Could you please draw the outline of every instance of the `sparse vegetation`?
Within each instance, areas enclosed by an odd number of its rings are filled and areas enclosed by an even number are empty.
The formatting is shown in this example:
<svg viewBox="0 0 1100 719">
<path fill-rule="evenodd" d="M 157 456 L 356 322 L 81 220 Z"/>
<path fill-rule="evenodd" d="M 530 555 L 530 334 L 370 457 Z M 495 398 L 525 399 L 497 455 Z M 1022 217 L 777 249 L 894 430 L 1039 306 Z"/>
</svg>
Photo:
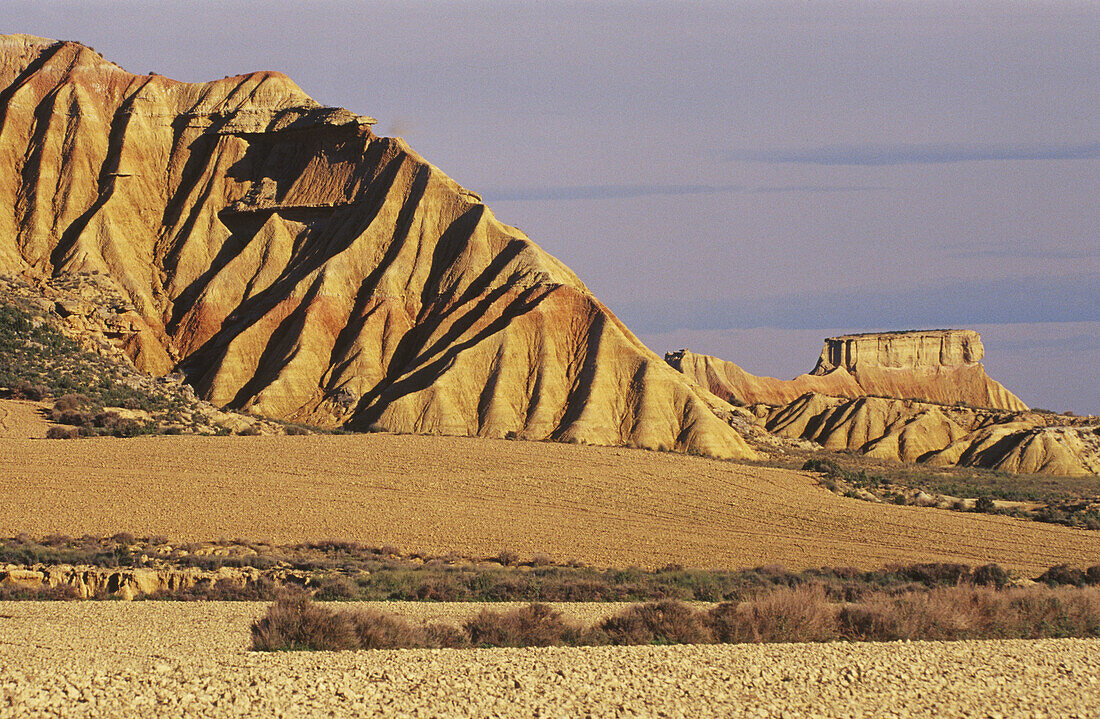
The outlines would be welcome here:
<svg viewBox="0 0 1100 719">
<path fill-rule="evenodd" d="M 877 499 L 896 504 L 919 504 L 917 495 L 922 492 L 935 499 L 934 504 L 949 509 L 1004 515 L 1092 530 L 1100 530 L 1100 476 L 1071 477 L 1042 475 L 1021 475 L 979 468 L 932 468 L 871 460 L 851 452 L 836 452 L 827 458 L 812 456 L 798 464 L 799 458 L 793 454 L 785 460 L 771 462 L 774 466 L 795 467 L 822 474 L 821 484 L 832 492 L 859 499 Z"/>
<path fill-rule="evenodd" d="M 271 600 L 286 589 L 303 589 L 321 601 L 523 601 L 528 602 L 615 601 L 663 601 L 742 602 L 782 589 L 814 588 L 832 601 L 855 601 L 876 592 L 898 593 L 968 584 L 1001 588 L 1013 583 L 1008 571 L 994 564 L 973 568 L 965 564 L 931 563 L 891 566 L 878 570 L 827 567 L 792 573 L 778 566 L 738 570 L 704 570 L 670 566 L 652 571 L 635 568 L 597 569 L 576 563 L 554 564 L 543 554 L 522 562 L 517 555 L 507 567 L 496 557 L 485 559 L 450 556 L 442 558 L 402 554 L 393 547 L 373 548 L 349 542 L 323 542 L 278 546 L 240 540 L 172 545 L 165 538 L 139 539 L 123 532 L 110 538 L 49 536 L 38 540 L 26 535 L 0 541 L 0 564 L 27 567 L 70 565 L 125 569 L 135 568 L 219 570 L 226 567 L 258 571 L 239 581 L 206 581 L 151 597 L 163 599 Z M 1100 565 L 1087 569 L 1054 567 L 1034 580 L 1051 585 L 1100 586 Z"/>
<path fill-rule="evenodd" d="M 143 391 L 126 382 L 122 368 L 110 360 L 82 349 L 78 343 L 60 333 L 41 317 L 37 317 L 28 310 L 12 305 L 0 305 L 0 389 L 6 390 L 9 396 L 37 400 L 70 395 L 83 397 L 85 410 L 100 410 L 104 407 L 121 407 L 149 411 L 177 409 L 181 402 L 167 393 L 155 393 Z"/>
<path fill-rule="evenodd" d="M 560 612 L 541 602 L 501 613 L 485 609 L 459 628 L 445 625 L 419 626 L 400 616 L 372 609 L 338 610 L 314 604 L 304 595 L 280 598 L 252 627 L 253 649 L 261 651 L 394 648 L 565 646 L 795 642 L 927 640 L 1100 637 L 1100 588 L 1036 587 L 1001 590 L 966 583 L 924 591 L 876 592 L 856 601 L 834 601 L 819 587 L 780 588 L 748 600 L 701 609 L 674 600 L 637 604 L 588 628 L 566 621 Z"/>
</svg>

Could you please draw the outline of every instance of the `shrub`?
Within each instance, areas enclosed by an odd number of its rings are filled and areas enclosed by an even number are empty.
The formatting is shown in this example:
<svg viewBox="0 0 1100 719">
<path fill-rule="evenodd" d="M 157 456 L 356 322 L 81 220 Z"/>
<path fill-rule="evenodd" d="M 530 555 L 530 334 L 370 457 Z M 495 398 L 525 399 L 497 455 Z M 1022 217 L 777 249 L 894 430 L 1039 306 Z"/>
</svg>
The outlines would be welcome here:
<svg viewBox="0 0 1100 719">
<path fill-rule="evenodd" d="M 349 617 L 321 605 L 314 604 L 304 595 L 284 597 L 272 604 L 265 616 L 251 624 L 252 649 L 264 651 L 297 650 L 332 650 L 353 649 L 359 645 L 355 626 Z"/>
<path fill-rule="evenodd" d="M 468 635 L 459 629 L 451 625 L 436 623 L 426 625 L 423 629 L 424 639 L 424 646 L 431 648 L 465 648 L 470 646 L 470 641 Z"/>
<path fill-rule="evenodd" d="M 565 622 L 561 613 L 544 604 L 537 603 L 507 612 L 495 612 L 483 610 L 476 616 L 465 623 L 464 628 L 473 646 L 499 647 L 544 646 L 557 646 L 579 643 L 581 629 Z"/>
<path fill-rule="evenodd" d="M 357 640 L 357 647 L 363 649 L 383 649 L 425 647 L 425 632 L 419 627 L 414 626 L 405 618 L 371 609 L 361 609 L 351 613 L 350 618 Z"/>
<path fill-rule="evenodd" d="M 55 401 L 53 408 L 55 412 L 77 411 L 85 409 L 90 406 L 90 401 L 88 397 L 82 394 L 69 393 L 63 395 Z"/>
<path fill-rule="evenodd" d="M 46 398 L 49 394 L 49 388 L 44 385 L 24 381 L 19 383 L 11 390 L 11 397 L 14 399 L 22 399 L 34 401 L 40 401 Z"/>
<path fill-rule="evenodd" d="M 74 427 L 66 427 L 54 426 L 47 429 L 46 438 L 51 439 L 74 439 L 79 437 L 80 433 L 78 429 Z"/>
<path fill-rule="evenodd" d="M 975 569 L 972 576 L 972 580 L 974 584 L 978 585 L 995 587 L 999 589 L 1004 587 L 1009 583 L 1010 579 L 1009 573 L 997 564 L 988 564 Z"/>
<path fill-rule="evenodd" d="M 967 587 L 938 589 L 926 592 L 917 592 L 891 597 L 880 595 L 871 596 L 864 603 L 842 607 L 838 615 L 838 632 L 842 637 L 860 641 L 927 640 L 950 640 L 982 636 L 978 621 L 987 611 L 977 611 L 979 604 L 987 604 L 992 590 Z"/>
<path fill-rule="evenodd" d="M 789 589 L 780 589 L 745 602 L 720 604 L 707 612 L 706 619 L 715 640 L 723 643 L 770 642 L 816 642 L 829 641 L 837 638 L 836 609 L 829 602 L 823 586 L 815 585 Z"/>
<path fill-rule="evenodd" d="M 1084 571 L 1063 564 L 1052 567 L 1042 574 L 1036 581 L 1045 583 L 1052 587 L 1065 585 L 1074 586 L 1082 586 L 1085 584 L 1086 574 Z"/>
<path fill-rule="evenodd" d="M 618 645 L 711 643 L 713 639 L 710 628 L 695 610 L 680 602 L 666 600 L 659 602 L 633 606 L 621 613 L 605 620 L 598 625 L 599 632 L 608 643 Z"/>
</svg>

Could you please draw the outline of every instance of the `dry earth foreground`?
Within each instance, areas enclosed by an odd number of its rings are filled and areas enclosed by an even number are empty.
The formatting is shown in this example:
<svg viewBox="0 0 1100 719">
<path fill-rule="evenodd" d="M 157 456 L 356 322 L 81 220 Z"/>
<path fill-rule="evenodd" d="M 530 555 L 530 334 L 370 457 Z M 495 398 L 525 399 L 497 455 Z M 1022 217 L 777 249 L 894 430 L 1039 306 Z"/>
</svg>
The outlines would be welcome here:
<svg viewBox="0 0 1100 719">
<path fill-rule="evenodd" d="M 269 653 L 248 652 L 249 623 L 264 612 L 265 605 L 238 603 L 21 603 L 0 603 L 0 717 L 47 716 L 410 716 L 568 716 L 1017 717 L 1090 717 L 1100 703 L 1100 640 L 1086 640 L 683 646 Z M 416 604 L 393 608 L 434 620 L 469 616 L 478 606 Z M 565 605 L 561 607 L 571 618 L 587 622 L 616 609 L 605 605 Z"/>
<path fill-rule="evenodd" d="M 956 562 L 977 566 L 991 562 L 1035 576 L 1054 565 L 1092 566 L 1100 559 L 1100 533 L 989 515 L 964 514 L 929 508 L 875 504 L 832 494 L 807 472 L 757 467 L 670 453 L 502 440 L 374 434 L 240 437 L 169 436 L 69 441 L 3 439 L 0 457 L 0 535 L 110 535 L 124 530 L 141 537 L 163 535 L 174 541 L 242 537 L 286 543 L 335 537 L 440 556 L 452 552 L 482 558 L 508 549 L 526 558 L 543 552 L 559 562 L 575 559 L 601 567 L 659 567 L 672 563 L 704 568 L 750 567 L 778 563 L 793 569 L 827 566 L 856 566 L 875 570 L 889 563 Z"/>
</svg>

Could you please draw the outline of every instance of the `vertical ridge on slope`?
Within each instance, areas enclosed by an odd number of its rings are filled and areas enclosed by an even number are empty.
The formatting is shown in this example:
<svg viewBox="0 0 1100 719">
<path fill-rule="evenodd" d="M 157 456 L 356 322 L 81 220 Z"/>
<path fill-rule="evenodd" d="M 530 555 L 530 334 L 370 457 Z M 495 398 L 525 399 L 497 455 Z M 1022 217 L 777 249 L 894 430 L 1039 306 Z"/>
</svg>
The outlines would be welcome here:
<svg viewBox="0 0 1100 719">
<path fill-rule="evenodd" d="M 319 105 L 279 73 L 256 73 L 208 83 L 180 83 L 158 76 L 132 76 L 80 44 L 5 36 L 0 39 L 0 163 L 0 271 L 52 275 L 98 271 L 120 281 L 144 323 L 125 344 L 141 368 L 163 373 L 179 367 L 201 395 L 220 405 L 325 425 L 643 446 L 731 457 L 755 456 L 742 438 L 709 408 L 715 402 L 645 348 L 569 270 L 517 230 L 500 223 L 478 198 L 397 140 L 373 135 L 371 119 Z"/>
</svg>

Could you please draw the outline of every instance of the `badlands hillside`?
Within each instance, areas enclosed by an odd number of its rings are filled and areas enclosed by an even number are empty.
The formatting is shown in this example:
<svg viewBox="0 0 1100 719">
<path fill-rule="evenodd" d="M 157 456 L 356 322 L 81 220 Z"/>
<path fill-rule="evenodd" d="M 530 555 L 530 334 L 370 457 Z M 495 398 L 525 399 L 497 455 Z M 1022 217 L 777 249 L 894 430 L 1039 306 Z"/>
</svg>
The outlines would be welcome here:
<svg viewBox="0 0 1100 719">
<path fill-rule="evenodd" d="M 721 458 L 755 459 L 808 441 L 881 459 L 1068 475 L 1100 474 L 1100 436 L 1095 423 L 1036 413 L 983 371 L 981 338 L 964 329 L 830 337 L 813 372 L 788 381 L 752 376 L 732 363 L 683 351 L 663 360 L 643 345 L 567 268 L 516 229 L 498 222 L 476 194 L 464 189 L 398 139 L 375 136 L 371 118 L 317 104 L 283 74 L 256 73 L 205 83 L 182 83 L 156 75 L 132 75 L 79 43 L 0 35 L 0 281 L 88 344 L 100 344 L 151 376 L 167 376 L 219 414 L 215 423 L 277 429 L 240 420 L 241 414 L 331 428 L 540 440 L 678 451 Z"/>
<path fill-rule="evenodd" d="M 809 392 L 844 397 L 876 396 L 1017 411 L 1029 409 L 1022 401 L 986 374 L 981 361 L 985 353 L 979 333 L 969 330 L 936 330 L 851 335 L 828 338 L 812 372 L 788 381 L 752 375 L 733 363 L 683 350 L 667 355 L 667 361 L 723 399 L 740 405 L 753 404 L 784 405 Z"/>
<path fill-rule="evenodd" d="M 871 458 L 943 466 L 982 467 L 1011 472 L 1073 476 L 1100 475 L 1100 419 L 1034 411 L 986 373 L 981 363 L 985 350 L 977 332 L 966 330 L 935 330 L 856 335 L 828 338 L 813 371 L 789 381 L 752 375 L 732 362 L 683 350 L 667 354 L 666 361 L 717 396 L 745 409 L 740 410 L 766 436 L 810 441 L 829 450 L 853 451 Z"/>
<path fill-rule="evenodd" d="M 711 410 L 724 404 L 686 379 L 640 343 L 571 271 L 516 229 L 498 222 L 476 194 L 464 189 L 397 139 L 373 135 L 373 119 L 316 103 L 284 75 L 264 72 L 193 84 L 126 72 L 83 45 L 13 34 L 0 39 L 0 273 L 21 274 L 43 283 L 81 273 L 104 274 L 116 282 L 134 308 L 114 338 L 139 368 L 157 375 L 180 370 L 202 398 L 222 407 L 319 425 L 409 432 L 542 439 L 669 449 L 729 458 L 757 456 L 740 435 Z"/>
</svg>

